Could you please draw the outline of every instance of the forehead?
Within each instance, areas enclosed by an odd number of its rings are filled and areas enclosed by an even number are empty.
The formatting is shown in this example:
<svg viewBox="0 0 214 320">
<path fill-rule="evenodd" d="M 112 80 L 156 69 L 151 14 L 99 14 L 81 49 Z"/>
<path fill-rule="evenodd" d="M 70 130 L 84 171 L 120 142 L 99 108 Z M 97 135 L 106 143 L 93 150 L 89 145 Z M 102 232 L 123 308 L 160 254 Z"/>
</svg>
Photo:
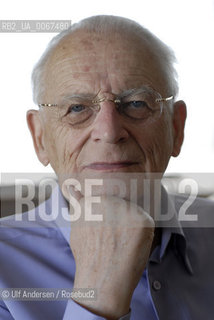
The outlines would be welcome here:
<svg viewBox="0 0 214 320">
<path fill-rule="evenodd" d="M 87 32 L 79 31 L 61 40 L 49 59 L 46 70 L 47 75 L 46 80 L 46 90 L 48 95 L 62 95 L 66 93 L 78 92 L 85 93 L 95 93 L 100 90 L 109 91 L 114 93 L 118 93 L 122 90 L 128 89 L 132 87 L 138 87 L 147 84 L 159 89 L 161 76 L 160 75 L 158 63 L 155 58 L 150 48 L 137 38 L 118 34 L 102 36 L 104 35 Z"/>
</svg>

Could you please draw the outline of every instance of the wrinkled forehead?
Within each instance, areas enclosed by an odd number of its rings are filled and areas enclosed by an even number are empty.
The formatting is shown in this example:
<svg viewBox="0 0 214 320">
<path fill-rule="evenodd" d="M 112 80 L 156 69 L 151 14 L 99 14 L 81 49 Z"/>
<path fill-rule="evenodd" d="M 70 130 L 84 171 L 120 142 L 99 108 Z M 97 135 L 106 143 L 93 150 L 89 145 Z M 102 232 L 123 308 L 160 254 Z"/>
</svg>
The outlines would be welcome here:
<svg viewBox="0 0 214 320">
<path fill-rule="evenodd" d="M 55 49 L 52 55 L 51 60 L 51 64 L 61 63 L 66 59 L 70 57 L 71 67 L 75 67 L 75 62 L 77 58 L 81 60 L 81 62 L 100 62 L 97 58 L 101 58 L 102 65 L 106 65 L 107 62 L 110 67 L 115 61 L 119 62 L 121 61 L 124 62 L 125 60 L 130 63 L 128 65 L 133 67 L 142 63 L 152 55 L 152 53 L 148 46 L 138 37 L 134 35 L 132 36 L 123 35 L 118 33 L 112 34 L 97 34 L 93 32 L 85 31 L 76 31 L 62 39 Z M 115 67 L 119 68 L 122 66 L 114 66 Z M 77 67 L 81 67 L 80 65 Z"/>
<path fill-rule="evenodd" d="M 69 92 L 95 93 L 104 87 L 106 87 L 102 89 L 116 93 L 122 90 L 141 86 L 145 84 L 153 86 L 157 90 L 159 89 L 161 77 L 158 64 L 150 48 L 136 37 L 132 37 L 119 34 L 109 34 L 105 35 L 79 31 L 62 39 L 53 52 L 48 62 L 46 69 L 46 87 L 47 95 L 55 96 L 59 96 Z"/>
</svg>

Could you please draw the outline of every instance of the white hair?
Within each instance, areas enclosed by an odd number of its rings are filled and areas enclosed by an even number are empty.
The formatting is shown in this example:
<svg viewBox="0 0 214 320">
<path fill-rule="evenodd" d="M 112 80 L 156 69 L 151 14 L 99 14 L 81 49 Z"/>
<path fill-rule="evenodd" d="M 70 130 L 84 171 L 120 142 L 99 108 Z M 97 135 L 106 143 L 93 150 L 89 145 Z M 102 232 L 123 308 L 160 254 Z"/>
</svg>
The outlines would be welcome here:
<svg viewBox="0 0 214 320">
<path fill-rule="evenodd" d="M 53 38 L 48 45 L 45 51 L 35 66 L 32 73 L 32 77 L 33 99 L 36 104 L 40 103 L 43 95 L 46 89 L 45 84 L 46 65 L 50 57 L 62 39 L 78 30 L 93 32 L 97 34 L 106 35 L 119 33 L 119 34 L 127 36 L 135 37 L 151 51 L 155 59 L 159 64 L 163 80 L 166 84 L 166 88 L 170 95 L 176 96 L 178 92 L 177 73 L 174 66 L 176 59 L 172 50 L 165 44 L 147 29 L 134 21 L 123 17 L 104 15 L 100 15 L 87 18 L 79 22 L 74 24 L 69 28 L 63 31 Z"/>
</svg>

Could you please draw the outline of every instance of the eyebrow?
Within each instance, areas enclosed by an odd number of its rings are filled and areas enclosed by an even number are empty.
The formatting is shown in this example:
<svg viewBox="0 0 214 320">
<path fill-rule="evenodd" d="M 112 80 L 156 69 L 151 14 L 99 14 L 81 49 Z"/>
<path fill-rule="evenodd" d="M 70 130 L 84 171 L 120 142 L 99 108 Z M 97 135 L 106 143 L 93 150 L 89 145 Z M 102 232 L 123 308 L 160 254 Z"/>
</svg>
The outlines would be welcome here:
<svg viewBox="0 0 214 320">
<path fill-rule="evenodd" d="M 126 90 L 116 96 L 119 98 L 123 98 L 131 95 L 134 93 L 137 93 L 143 89 L 144 89 L 144 87 L 141 87 L 137 88 L 133 88 Z"/>
<path fill-rule="evenodd" d="M 63 97 L 63 101 L 64 100 L 81 99 L 79 100 L 83 99 L 87 99 L 89 100 L 94 98 L 94 95 L 92 94 L 87 93 L 85 94 L 70 94 Z"/>
<path fill-rule="evenodd" d="M 96 94 L 88 93 L 83 93 L 75 94 L 77 93 L 67 95 L 63 97 L 63 100 L 72 100 L 76 99 L 79 100 L 83 100 L 85 99 L 90 100 L 90 101 L 95 99 L 99 94 L 101 90 L 101 88 Z M 149 86 L 145 85 L 137 88 L 132 88 L 125 90 L 118 94 L 114 94 L 114 93 L 112 94 L 116 96 L 115 97 L 120 99 L 131 95 L 134 93 L 136 94 L 137 93 L 143 89 L 151 89 Z"/>
</svg>

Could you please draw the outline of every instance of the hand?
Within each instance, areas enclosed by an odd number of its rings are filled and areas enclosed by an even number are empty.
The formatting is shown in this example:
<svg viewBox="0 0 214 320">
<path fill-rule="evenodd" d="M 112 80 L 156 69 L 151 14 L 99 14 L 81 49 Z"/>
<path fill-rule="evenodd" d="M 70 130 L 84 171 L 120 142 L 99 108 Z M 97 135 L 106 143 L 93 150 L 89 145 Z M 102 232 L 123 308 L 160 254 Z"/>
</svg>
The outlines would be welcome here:
<svg viewBox="0 0 214 320">
<path fill-rule="evenodd" d="M 109 319 L 117 319 L 129 312 L 129 308 L 133 292 L 139 281 L 146 266 L 148 259 L 154 235 L 154 221 L 142 208 L 133 203 L 117 197 L 101 196 L 101 202 L 98 204 L 93 204 L 93 214 L 102 214 L 103 221 L 92 222 L 84 220 L 85 214 L 89 207 L 85 208 L 85 201 L 93 201 L 93 199 L 83 197 L 78 199 L 81 207 L 81 217 L 78 221 L 72 222 L 70 244 L 76 263 L 76 271 L 74 284 L 74 288 L 94 288 L 97 292 L 97 300 L 77 301 L 77 302 L 94 313 Z"/>
</svg>

